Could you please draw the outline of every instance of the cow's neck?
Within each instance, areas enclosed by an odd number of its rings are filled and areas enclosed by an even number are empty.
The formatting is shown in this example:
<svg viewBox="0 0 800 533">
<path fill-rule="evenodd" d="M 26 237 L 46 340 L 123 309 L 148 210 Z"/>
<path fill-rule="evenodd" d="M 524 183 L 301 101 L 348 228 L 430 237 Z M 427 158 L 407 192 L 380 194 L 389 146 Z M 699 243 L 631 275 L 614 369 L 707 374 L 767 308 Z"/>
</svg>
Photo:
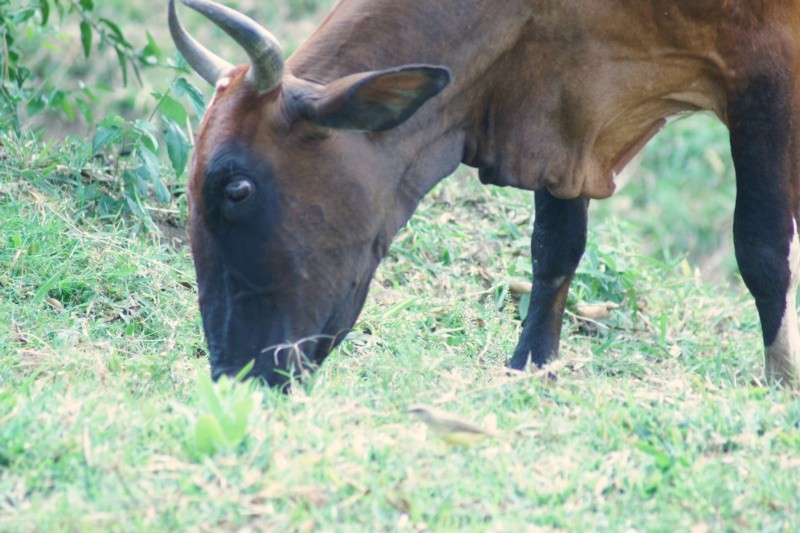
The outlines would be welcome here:
<svg viewBox="0 0 800 533">
<path fill-rule="evenodd" d="M 287 65 L 293 76 L 312 82 L 324 84 L 353 73 L 378 70 L 409 64 L 427 64 L 448 67 L 454 75 L 445 91 L 427 103 L 409 121 L 392 131 L 374 136 L 374 141 L 398 155 L 404 168 L 400 169 L 397 182 L 397 203 L 393 219 L 387 222 L 387 231 L 394 232 L 405 223 L 423 196 L 436 184 L 454 171 L 460 162 L 480 163 L 479 146 L 484 144 L 480 138 L 491 93 L 490 82 L 493 64 L 515 47 L 527 18 L 523 2 L 516 0 L 407 2 L 396 0 L 341 0 L 316 30 L 288 61 Z M 458 25 L 453 24 L 454 10 L 458 12 Z"/>
</svg>

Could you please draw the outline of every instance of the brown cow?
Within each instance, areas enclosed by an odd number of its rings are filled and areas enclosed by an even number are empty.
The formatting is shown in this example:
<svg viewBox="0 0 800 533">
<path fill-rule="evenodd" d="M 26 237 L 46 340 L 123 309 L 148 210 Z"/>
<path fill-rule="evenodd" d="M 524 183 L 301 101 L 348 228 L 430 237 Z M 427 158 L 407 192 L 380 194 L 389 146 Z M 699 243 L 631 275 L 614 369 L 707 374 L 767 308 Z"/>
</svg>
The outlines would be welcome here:
<svg viewBox="0 0 800 533">
<path fill-rule="evenodd" d="M 757 304 L 766 350 L 766 375 L 775 382 L 796 383 L 800 375 L 800 345 L 794 296 L 800 270 L 800 243 L 797 232 L 800 163 L 800 0 L 341 0 L 313 34 L 284 64 L 280 48 L 271 34 L 243 15 L 207 0 L 182 0 L 227 32 L 247 51 L 252 65 L 234 67 L 205 49 L 184 31 L 169 0 L 169 25 L 174 41 L 193 68 L 217 89 L 197 137 L 189 188 L 192 248 L 197 272 L 200 305 L 214 376 L 234 373 L 255 358 L 251 374 L 283 386 L 288 376 L 320 363 L 355 322 L 373 274 L 394 236 L 429 190 L 462 162 L 480 169 L 482 182 L 535 190 L 536 218 L 532 240 L 533 292 L 527 320 L 510 365 L 518 369 L 547 363 L 557 354 L 565 299 L 585 244 L 588 200 L 612 195 L 615 176 L 672 115 L 701 110 L 713 111 L 729 127 L 738 188 L 734 219 L 735 251 L 742 275 Z"/>
</svg>

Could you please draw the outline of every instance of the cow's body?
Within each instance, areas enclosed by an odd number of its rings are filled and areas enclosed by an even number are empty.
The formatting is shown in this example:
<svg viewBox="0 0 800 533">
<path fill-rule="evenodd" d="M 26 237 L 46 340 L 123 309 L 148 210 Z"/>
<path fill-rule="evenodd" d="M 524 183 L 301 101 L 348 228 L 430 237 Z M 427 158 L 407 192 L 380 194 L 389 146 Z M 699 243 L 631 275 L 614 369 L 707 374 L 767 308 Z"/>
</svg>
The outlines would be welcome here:
<svg viewBox="0 0 800 533">
<path fill-rule="evenodd" d="M 423 195 L 462 162 L 477 167 L 484 182 L 536 190 L 536 218 L 532 246 L 534 286 L 529 315 L 511 365 L 522 369 L 531 361 L 541 366 L 557 354 L 563 311 L 569 285 L 585 245 L 588 199 L 612 195 L 615 176 L 673 114 L 709 109 L 729 126 L 738 187 L 734 227 L 736 252 L 743 278 L 756 299 L 764 335 L 768 377 L 787 382 L 800 378 L 800 346 L 794 301 L 800 253 L 796 231 L 800 177 L 800 0 L 425 0 L 342 0 L 288 62 L 282 74 L 259 91 L 245 68 L 219 67 L 217 94 L 200 131 L 191 178 L 192 235 L 204 323 L 216 373 L 233 372 L 255 357 L 258 374 L 277 384 L 276 371 L 289 369 L 299 350 L 318 364 L 356 319 L 373 272 L 397 230 L 407 221 Z M 249 169 L 260 169 L 242 187 L 259 191 L 248 212 L 225 215 L 226 206 L 215 206 L 214 194 L 239 199 L 222 186 Z M 307 338 L 314 339 L 308 349 L 296 349 Z"/>
</svg>

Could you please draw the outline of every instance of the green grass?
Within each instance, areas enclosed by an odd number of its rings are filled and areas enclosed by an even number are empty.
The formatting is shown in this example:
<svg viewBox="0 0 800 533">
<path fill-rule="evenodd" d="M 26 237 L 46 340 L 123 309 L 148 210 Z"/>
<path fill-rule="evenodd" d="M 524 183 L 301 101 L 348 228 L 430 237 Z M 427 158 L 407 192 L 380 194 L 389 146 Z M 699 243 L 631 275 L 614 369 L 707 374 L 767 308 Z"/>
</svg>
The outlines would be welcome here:
<svg viewBox="0 0 800 533">
<path fill-rule="evenodd" d="M 790 531 L 800 522 L 800 401 L 796 393 L 765 386 L 759 326 L 754 305 L 736 272 L 730 237 L 734 182 L 724 129 L 707 116 L 674 123 L 650 145 L 637 175 L 614 199 L 592 203 L 590 243 L 570 294 L 560 359 L 551 366 L 555 382 L 540 372 L 509 374 L 503 367 L 519 336 L 519 302 L 508 290 L 510 280 L 530 277 L 529 241 L 533 213 L 530 193 L 481 186 L 471 170 L 461 169 L 432 192 L 397 238 L 377 275 L 356 329 L 313 377 L 286 396 L 249 385 L 207 391 L 201 379 L 209 373 L 189 251 L 132 219 L 120 220 L 102 192 L 113 189 L 109 171 L 82 140 L 42 141 L 0 133 L 0 429 L 0 531 L 29 530 L 466 530 L 511 531 L 533 526 L 546 530 L 727 530 Z M 432 404 L 496 429 L 503 436 L 468 449 L 448 449 L 403 409 L 414 403 Z M 244 442 L 215 454 L 204 454 L 198 420 L 224 421 L 243 397 L 254 403 L 241 417 L 248 428 Z M 267 16 L 290 46 L 300 41 L 285 28 L 304 29 L 317 3 L 296 2 Z M 610 318 L 594 323 L 576 317 L 578 302 L 617 303 Z M 140 110 L 135 88 L 121 98 L 135 115 Z M 181 205 L 169 205 L 153 215 L 180 219 Z M 133 6 L 130 21 L 148 18 Z M 161 24 L 151 31 L 164 43 Z"/>
<path fill-rule="evenodd" d="M 4 232 L 0 247 L 0 322 L 6 325 L 0 336 L 0 529 L 123 529 L 150 530 L 251 527 L 289 530 L 428 529 L 511 530 L 529 524 L 547 528 L 672 530 L 689 528 L 787 530 L 800 518 L 799 480 L 800 404 L 795 394 L 763 386 L 760 335 L 753 304 L 740 285 L 706 284 L 690 261 L 650 254 L 646 209 L 595 215 L 591 241 L 570 301 L 614 301 L 621 306 L 598 326 L 568 315 L 555 383 L 536 373 L 507 375 L 503 365 L 515 344 L 519 326 L 517 302 L 506 290 L 510 279 L 529 276 L 528 241 L 531 213 L 529 193 L 483 187 L 464 169 L 437 188 L 398 237 L 378 275 L 355 332 L 311 380 L 287 396 L 251 388 L 243 393 L 254 398 L 246 440 L 235 449 L 209 456 L 198 452 L 194 423 L 207 412 L 196 391 L 199 376 L 208 374 L 189 255 L 155 234 L 136 235 L 130 222 L 97 219 L 75 199 L 80 188 L 63 186 L 80 151 L 73 144 L 42 146 L 8 137 L 3 139 L 0 221 Z M 470 449 L 447 449 L 402 409 L 417 402 L 433 404 L 496 428 L 504 436 Z M 686 123 L 663 137 L 643 166 L 654 165 L 676 136 L 688 136 Z"/>
</svg>

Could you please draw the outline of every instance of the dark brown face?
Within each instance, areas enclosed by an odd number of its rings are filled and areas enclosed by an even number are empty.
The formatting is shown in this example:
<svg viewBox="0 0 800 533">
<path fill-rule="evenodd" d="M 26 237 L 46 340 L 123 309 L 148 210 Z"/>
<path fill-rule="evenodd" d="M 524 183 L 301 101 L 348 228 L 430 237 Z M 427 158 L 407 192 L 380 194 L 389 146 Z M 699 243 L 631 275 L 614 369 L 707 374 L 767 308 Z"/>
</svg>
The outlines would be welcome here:
<svg viewBox="0 0 800 533">
<path fill-rule="evenodd" d="M 174 42 L 193 69 L 218 90 L 198 133 L 189 181 L 190 233 L 198 284 L 200 309 L 209 346 L 213 376 L 234 375 L 253 360 L 249 376 L 261 378 L 272 386 L 283 386 L 290 377 L 317 366 L 352 327 L 366 297 L 368 284 L 396 229 L 409 217 L 424 189 L 412 186 L 414 194 L 397 194 L 398 184 L 412 162 L 403 159 L 381 133 L 399 126 L 448 84 L 450 75 L 445 68 L 417 65 L 353 74 L 324 85 L 302 80 L 285 73 L 282 50 L 271 34 L 252 20 L 211 0 L 181 0 L 186 5 L 204 15 L 241 45 L 252 61 L 248 67 L 234 67 L 195 41 L 179 23 L 174 0 L 170 0 L 168 22 Z"/>
<path fill-rule="evenodd" d="M 371 277 L 386 252 L 397 225 L 395 186 L 404 167 L 401 159 L 361 131 L 331 128 L 329 115 L 325 127 L 309 100 L 317 95 L 303 83 L 290 81 L 270 95 L 259 96 L 251 90 L 242 71 L 237 71 L 221 85 L 200 130 L 190 177 L 191 237 L 203 324 L 210 351 L 213 377 L 236 374 L 251 361 L 255 363 L 248 376 L 259 377 L 273 386 L 283 386 L 289 378 L 318 365 L 353 325 L 364 302 Z M 341 115 L 348 102 L 336 102 L 335 111 Z"/>
<path fill-rule="evenodd" d="M 271 385 L 282 385 L 289 376 L 319 364 L 352 326 L 362 306 L 372 274 L 386 250 L 388 239 L 381 231 L 382 215 L 356 181 L 349 189 L 332 187 L 320 197 L 303 191 L 302 180 L 292 187 L 288 179 L 280 179 L 273 164 L 246 146 L 232 144 L 220 146 L 209 159 L 204 171 L 201 195 L 202 212 L 193 221 L 191 230 L 203 323 L 210 350 L 213 375 L 234 374 L 250 361 L 256 361 L 250 375 L 262 377 Z"/>
</svg>

